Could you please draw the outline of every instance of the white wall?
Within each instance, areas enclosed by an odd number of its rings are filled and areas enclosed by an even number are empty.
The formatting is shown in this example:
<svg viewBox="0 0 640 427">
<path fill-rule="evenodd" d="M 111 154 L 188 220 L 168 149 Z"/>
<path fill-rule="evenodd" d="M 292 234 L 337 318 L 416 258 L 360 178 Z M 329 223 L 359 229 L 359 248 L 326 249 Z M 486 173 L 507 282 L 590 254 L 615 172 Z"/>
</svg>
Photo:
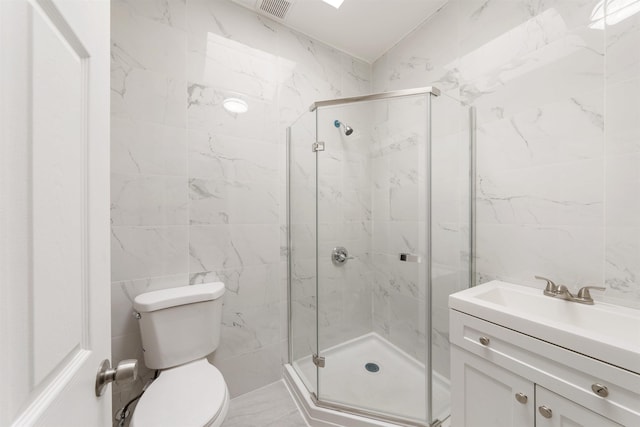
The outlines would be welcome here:
<svg viewBox="0 0 640 427">
<path fill-rule="evenodd" d="M 112 1 L 112 273 L 113 361 L 136 356 L 142 361 L 138 328 L 131 314 L 133 297 L 141 292 L 214 280 L 224 280 L 226 288 L 222 341 L 212 360 L 221 369 L 234 396 L 279 379 L 282 361 L 286 359 L 286 343 L 285 130 L 314 101 L 370 92 L 370 66 L 224 0 L 161 0 L 135 1 Z M 244 97 L 250 105 L 245 115 L 230 114 L 221 107 L 223 98 L 234 94 Z M 133 390 L 115 391 L 114 408 L 122 406 Z"/>
<path fill-rule="evenodd" d="M 478 282 L 498 278 L 540 287 L 532 275 L 548 275 L 572 287 L 603 283 L 609 288 L 602 298 L 630 305 L 640 305 L 640 205 L 634 197 L 640 153 L 640 52 L 640 18 L 633 17 L 603 31 L 587 27 L 595 0 L 547 1 L 452 0 L 373 65 L 373 88 L 370 82 L 370 66 L 223 0 L 112 2 L 112 106 L 113 338 L 114 360 L 140 355 L 137 326 L 130 316 L 132 298 L 142 291 L 218 279 L 227 282 L 223 342 L 213 361 L 222 369 L 235 395 L 277 379 L 286 348 L 285 265 L 285 129 L 314 101 L 348 95 L 433 85 L 477 109 L 478 191 L 477 244 Z M 247 115 L 233 116 L 221 109 L 220 101 L 230 92 L 240 92 L 251 104 Z"/>
<path fill-rule="evenodd" d="M 640 306 L 640 214 L 637 171 L 640 158 L 640 129 L 638 97 L 640 89 L 640 15 L 601 30 L 588 28 L 591 12 L 598 2 L 593 0 L 559 1 L 500 1 L 452 0 L 374 64 L 374 91 L 434 85 L 477 109 L 477 256 L 478 283 L 497 278 L 538 287 L 543 286 L 532 277 L 537 274 L 550 277 L 573 288 L 586 285 L 604 285 L 609 289 L 604 293 L 594 292 L 595 299 L 606 299 L 626 305 Z"/>
</svg>

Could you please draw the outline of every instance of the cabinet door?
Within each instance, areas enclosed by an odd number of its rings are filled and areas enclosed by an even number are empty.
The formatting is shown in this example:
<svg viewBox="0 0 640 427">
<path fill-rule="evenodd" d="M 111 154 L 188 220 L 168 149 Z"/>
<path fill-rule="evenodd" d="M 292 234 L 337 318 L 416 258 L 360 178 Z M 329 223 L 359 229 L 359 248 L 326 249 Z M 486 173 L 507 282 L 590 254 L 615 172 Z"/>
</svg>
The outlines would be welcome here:
<svg viewBox="0 0 640 427">
<path fill-rule="evenodd" d="M 548 390 L 536 384 L 536 427 L 543 427 L 620 427 L 621 425 L 578 404 L 570 400 Z"/>
<path fill-rule="evenodd" d="M 534 427 L 534 384 L 527 380 L 456 346 L 451 346 L 452 425 L 458 427 Z"/>
</svg>

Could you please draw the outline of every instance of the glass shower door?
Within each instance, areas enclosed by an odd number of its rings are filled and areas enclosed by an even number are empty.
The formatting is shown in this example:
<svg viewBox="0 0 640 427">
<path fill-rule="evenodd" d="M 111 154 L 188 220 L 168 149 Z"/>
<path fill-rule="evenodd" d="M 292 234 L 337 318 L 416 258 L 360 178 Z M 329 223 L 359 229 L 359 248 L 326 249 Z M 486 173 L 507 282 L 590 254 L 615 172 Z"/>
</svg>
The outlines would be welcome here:
<svg viewBox="0 0 640 427">
<path fill-rule="evenodd" d="M 318 370 L 317 394 L 320 401 L 329 406 L 347 407 L 351 411 L 423 425 L 431 419 L 429 392 L 430 365 L 427 338 L 430 333 L 429 289 L 428 202 L 428 127 L 430 94 L 423 94 L 396 98 L 322 107 L 316 110 L 318 141 L 324 142 L 324 150 L 317 153 L 317 211 L 318 349 L 326 364 Z"/>
<path fill-rule="evenodd" d="M 431 295 L 430 299 L 431 331 L 431 391 L 429 395 L 432 412 L 432 421 L 436 419 L 445 420 L 450 414 L 450 367 L 448 298 L 450 294 L 469 287 L 471 282 L 470 278 L 471 234 L 470 174 L 472 157 L 470 147 L 471 128 L 469 109 L 453 98 L 444 94 L 433 100 L 433 107 L 431 113 L 431 234 Z"/>
<path fill-rule="evenodd" d="M 313 357 L 317 352 L 317 279 L 316 246 L 317 235 L 316 224 L 316 156 L 312 149 L 312 145 L 316 140 L 315 113 L 309 112 L 300 117 L 288 130 L 287 141 L 288 195 L 288 246 L 289 250 L 288 267 L 289 293 L 288 297 L 289 329 L 289 362 L 310 393 L 317 393 L 317 372 Z"/>
</svg>

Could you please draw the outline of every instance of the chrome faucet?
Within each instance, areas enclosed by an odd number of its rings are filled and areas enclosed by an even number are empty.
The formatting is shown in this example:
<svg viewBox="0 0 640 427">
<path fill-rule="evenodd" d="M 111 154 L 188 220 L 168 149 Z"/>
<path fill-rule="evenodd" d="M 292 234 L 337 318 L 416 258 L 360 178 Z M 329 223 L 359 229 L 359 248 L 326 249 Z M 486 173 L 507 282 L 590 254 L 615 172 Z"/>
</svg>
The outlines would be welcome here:
<svg viewBox="0 0 640 427">
<path fill-rule="evenodd" d="M 579 302 L 584 304 L 593 305 L 594 301 L 588 289 L 592 289 L 604 291 L 607 289 L 605 287 L 591 286 L 585 286 L 580 289 L 577 294 L 573 301 Z"/>
<path fill-rule="evenodd" d="M 564 299 L 570 301 L 574 301 L 576 297 L 571 293 L 567 287 L 563 285 L 559 285 L 554 296 L 557 298 Z"/>
<path fill-rule="evenodd" d="M 543 292 L 545 295 L 583 304 L 593 305 L 594 301 L 588 289 L 604 290 L 607 288 L 594 286 L 586 286 L 581 288 L 576 295 L 573 295 L 565 285 L 557 285 L 550 279 L 539 276 L 533 276 L 537 279 L 544 280 L 547 282 L 546 286 Z"/>
<path fill-rule="evenodd" d="M 543 292 L 544 294 L 545 295 L 555 297 L 557 293 L 558 289 L 558 285 L 557 285 L 550 279 L 535 275 L 535 279 L 541 280 L 545 280 L 547 283 L 545 288 Z"/>
</svg>

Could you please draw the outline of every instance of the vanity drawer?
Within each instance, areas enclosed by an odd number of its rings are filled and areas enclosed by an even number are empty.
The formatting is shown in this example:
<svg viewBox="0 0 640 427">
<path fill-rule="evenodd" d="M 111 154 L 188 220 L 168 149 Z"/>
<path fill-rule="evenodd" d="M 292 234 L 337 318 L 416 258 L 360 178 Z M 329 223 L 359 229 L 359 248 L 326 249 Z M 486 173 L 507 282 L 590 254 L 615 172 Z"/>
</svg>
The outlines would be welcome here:
<svg viewBox="0 0 640 427">
<path fill-rule="evenodd" d="M 630 426 L 640 426 L 640 375 L 614 366 L 544 341 L 454 310 L 450 310 L 450 343 L 470 352 L 566 397 L 623 425 Z M 605 391 L 596 385 L 607 387 Z M 595 390 L 599 390 L 601 395 L 596 394 Z"/>
</svg>

